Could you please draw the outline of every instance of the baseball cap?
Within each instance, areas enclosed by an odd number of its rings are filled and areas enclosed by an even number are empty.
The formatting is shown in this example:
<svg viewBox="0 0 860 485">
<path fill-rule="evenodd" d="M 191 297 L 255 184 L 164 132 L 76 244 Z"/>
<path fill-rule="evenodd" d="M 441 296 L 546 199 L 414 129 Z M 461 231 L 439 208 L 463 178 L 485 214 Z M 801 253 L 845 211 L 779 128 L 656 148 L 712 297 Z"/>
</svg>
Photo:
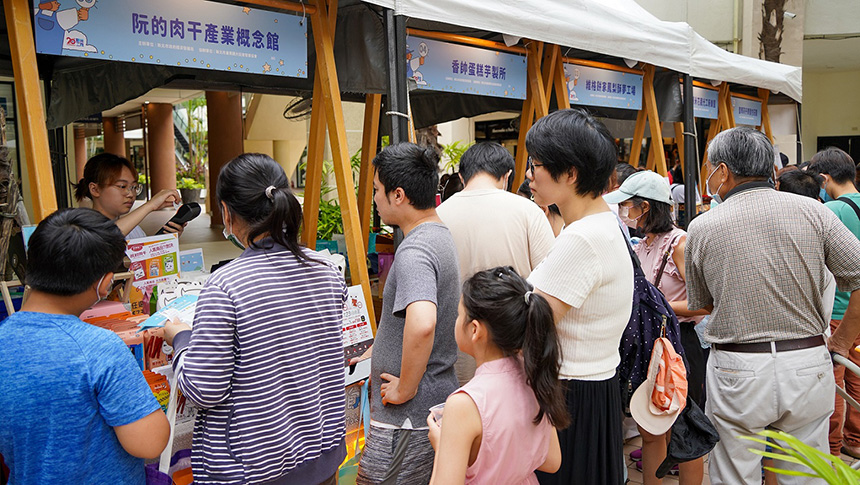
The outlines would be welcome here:
<svg viewBox="0 0 860 485">
<path fill-rule="evenodd" d="M 627 200 L 635 196 L 669 204 L 672 204 L 671 193 L 670 187 L 665 179 L 657 173 L 650 171 L 641 171 L 633 174 L 628 177 L 616 191 L 604 195 L 604 199 L 607 203 L 616 204 Z"/>
<path fill-rule="evenodd" d="M 688 388 L 685 368 L 682 357 L 675 351 L 670 341 L 666 337 L 655 339 L 650 361 L 647 380 L 641 384 L 633 394 L 630 404 L 630 412 L 637 424 L 653 435 L 662 435 L 670 429 L 680 413 L 686 405 Z"/>
</svg>

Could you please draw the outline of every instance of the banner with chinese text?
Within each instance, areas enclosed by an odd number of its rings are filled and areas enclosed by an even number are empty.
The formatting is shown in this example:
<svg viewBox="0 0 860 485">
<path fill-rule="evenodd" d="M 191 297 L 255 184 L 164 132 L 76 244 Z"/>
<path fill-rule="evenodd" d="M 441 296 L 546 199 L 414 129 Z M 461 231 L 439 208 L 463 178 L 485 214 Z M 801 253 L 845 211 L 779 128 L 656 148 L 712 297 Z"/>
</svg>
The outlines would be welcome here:
<svg viewBox="0 0 860 485">
<path fill-rule="evenodd" d="M 733 96 L 731 98 L 735 124 L 737 125 L 760 126 L 761 124 L 761 103 L 762 102 Z"/>
<path fill-rule="evenodd" d="M 203 0 L 146 0 L 113 0 L 96 2 L 96 0 L 67 1 L 36 4 L 34 16 L 36 47 L 38 53 L 109 60 L 307 78 L 307 26 L 299 16 Z"/>
<path fill-rule="evenodd" d="M 636 110 L 642 109 L 642 96 L 643 76 L 644 75 L 585 66 L 569 63 L 564 63 L 564 75 L 568 90 L 570 103 L 578 105 L 606 107 Z"/>
<path fill-rule="evenodd" d="M 415 80 L 419 89 L 423 89 L 518 99 L 526 99 L 526 57 L 521 55 L 438 41 L 408 35 L 406 61 L 407 67 L 407 77 Z"/>
<path fill-rule="evenodd" d="M 694 110 L 694 117 L 708 119 L 718 119 L 718 105 L 719 95 L 718 91 L 694 86 L 693 88 Z"/>
</svg>

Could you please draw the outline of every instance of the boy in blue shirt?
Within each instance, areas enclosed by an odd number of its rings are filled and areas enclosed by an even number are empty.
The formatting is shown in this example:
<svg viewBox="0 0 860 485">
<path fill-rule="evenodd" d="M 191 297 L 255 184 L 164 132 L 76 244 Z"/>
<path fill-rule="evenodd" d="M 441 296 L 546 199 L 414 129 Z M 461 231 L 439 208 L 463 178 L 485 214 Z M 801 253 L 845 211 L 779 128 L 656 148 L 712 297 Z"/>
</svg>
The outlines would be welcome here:
<svg viewBox="0 0 860 485">
<path fill-rule="evenodd" d="M 167 444 L 170 425 L 127 347 L 116 334 L 81 321 L 77 316 L 108 294 L 115 268 L 119 267 L 124 257 L 125 239 L 116 224 L 92 209 L 71 209 L 56 212 L 40 223 L 29 241 L 27 276 L 30 293 L 20 311 L 0 323 L 0 451 L 11 471 L 9 483 L 13 485 L 32 484 L 75 483 L 145 484 L 143 458 L 157 458 Z"/>
</svg>

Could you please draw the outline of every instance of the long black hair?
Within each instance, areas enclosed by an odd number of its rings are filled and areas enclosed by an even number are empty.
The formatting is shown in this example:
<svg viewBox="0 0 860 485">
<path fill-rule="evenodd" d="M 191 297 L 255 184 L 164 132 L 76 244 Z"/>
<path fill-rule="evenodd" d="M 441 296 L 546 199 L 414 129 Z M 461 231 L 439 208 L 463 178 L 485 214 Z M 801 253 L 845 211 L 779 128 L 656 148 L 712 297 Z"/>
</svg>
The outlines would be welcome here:
<svg viewBox="0 0 860 485">
<path fill-rule="evenodd" d="M 300 261 L 307 262 L 316 261 L 306 255 L 297 240 L 303 216 L 301 205 L 291 191 L 289 181 L 283 169 L 277 162 L 267 155 L 258 153 L 244 153 L 233 159 L 222 167 L 217 181 L 216 194 L 219 201 L 224 202 L 230 212 L 244 220 L 249 226 L 248 238 L 251 247 L 258 249 L 269 249 L 257 244 L 256 238 L 267 233 L 278 244 L 284 247 Z"/>
<path fill-rule="evenodd" d="M 534 392 L 539 406 L 539 411 L 534 420 L 535 425 L 539 423 L 545 414 L 556 428 L 566 428 L 570 423 L 570 417 L 567 410 L 563 387 L 558 378 L 560 366 L 561 351 L 551 308 L 546 299 L 532 292 L 534 288 L 508 265 L 478 272 L 463 284 L 463 302 L 469 321 L 477 320 L 486 325 L 493 343 L 508 356 L 516 355 L 521 349 L 528 383 Z"/>
</svg>

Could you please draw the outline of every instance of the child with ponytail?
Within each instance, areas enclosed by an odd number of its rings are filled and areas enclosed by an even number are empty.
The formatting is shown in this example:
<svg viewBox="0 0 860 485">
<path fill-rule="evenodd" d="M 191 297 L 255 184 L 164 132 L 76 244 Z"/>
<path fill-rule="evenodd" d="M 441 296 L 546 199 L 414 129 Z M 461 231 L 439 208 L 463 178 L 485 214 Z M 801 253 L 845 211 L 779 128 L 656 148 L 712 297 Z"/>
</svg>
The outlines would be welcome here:
<svg viewBox="0 0 860 485">
<path fill-rule="evenodd" d="M 431 484 L 481 483 L 538 484 L 534 470 L 554 473 L 561 465 L 561 453 L 556 428 L 568 427 L 570 418 L 565 405 L 564 390 L 558 378 L 560 350 L 551 308 L 544 298 L 533 292 L 533 287 L 510 267 L 500 267 L 476 273 L 464 283 L 455 334 L 459 349 L 474 357 L 478 367 L 474 378 L 447 398 L 444 409 L 444 419 L 437 421 L 433 414 L 428 416 L 429 438 L 436 452 Z"/>
</svg>

